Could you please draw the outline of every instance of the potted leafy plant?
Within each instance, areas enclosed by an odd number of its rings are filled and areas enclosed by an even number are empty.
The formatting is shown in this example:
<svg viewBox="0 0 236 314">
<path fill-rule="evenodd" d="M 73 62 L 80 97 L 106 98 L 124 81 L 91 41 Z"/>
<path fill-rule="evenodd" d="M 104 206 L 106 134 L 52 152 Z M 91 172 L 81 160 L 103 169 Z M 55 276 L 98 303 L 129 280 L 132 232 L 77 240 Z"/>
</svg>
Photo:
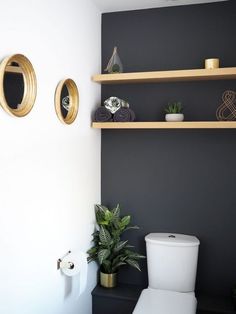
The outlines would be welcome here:
<svg viewBox="0 0 236 314">
<path fill-rule="evenodd" d="M 168 105 L 165 110 L 166 114 L 165 116 L 165 120 L 168 122 L 179 122 L 184 120 L 184 114 L 182 113 L 183 109 L 181 102 L 175 102 L 171 103 L 168 103 Z"/>
<path fill-rule="evenodd" d="M 88 262 L 94 261 L 98 262 L 100 269 L 100 282 L 103 287 L 112 287 L 116 286 L 117 280 L 117 273 L 120 267 L 124 265 L 129 265 L 140 271 L 138 260 L 146 257 L 139 254 L 134 251 L 132 246 L 128 244 L 128 240 L 121 240 L 121 237 L 124 232 L 130 229 L 138 229 L 138 226 L 130 226 L 131 217 L 129 216 L 120 217 L 120 208 L 119 203 L 115 208 L 111 210 L 104 206 L 100 205 L 95 205 L 95 210 L 97 225 L 97 230 L 93 234 L 93 240 L 94 244 L 93 247 L 88 250 L 89 257 L 88 258 Z"/>
</svg>

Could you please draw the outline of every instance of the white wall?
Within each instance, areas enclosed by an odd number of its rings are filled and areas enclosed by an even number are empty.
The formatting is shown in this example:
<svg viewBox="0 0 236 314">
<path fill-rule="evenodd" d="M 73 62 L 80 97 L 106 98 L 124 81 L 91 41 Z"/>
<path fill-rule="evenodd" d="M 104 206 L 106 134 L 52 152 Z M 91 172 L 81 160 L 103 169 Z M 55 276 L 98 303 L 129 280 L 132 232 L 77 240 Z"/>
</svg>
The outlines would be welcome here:
<svg viewBox="0 0 236 314">
<path fill-rule="evenodd" d="M 56 260 L 69 250 L 79 249 L 85 251 L 89 248 L 94 220 L 94 204 L 100 201 L 100 132 L 90 128 L 91 113 L 100 100 L 100 87 L 90 81 L 91 75 L 100 71 L 100 14 L 90 0 L 2 0 L 0 14 L 0 58 L 16 53 L 23 53 L 30 59 L 36 71 L 38 82 L 38 93 L 35 105 L 31 113 L 24 118 L 15 118 L 8 115 L 0 108 L 0 250 L 0 314 L 91 314 L 91 298 L 90 293 L 96 282 L 96 265 L 89 265 L 88 286 L 85 293 L 78 298 L 78 280 L 66 281 L 56 268 Z M 80 93 L 80 109 L 76 122 L 70 126 L 63 125 L 57 118 L 54 108 L 54 90 L 60 79 L 72 77 L 77 83 Z"/>
</svg>

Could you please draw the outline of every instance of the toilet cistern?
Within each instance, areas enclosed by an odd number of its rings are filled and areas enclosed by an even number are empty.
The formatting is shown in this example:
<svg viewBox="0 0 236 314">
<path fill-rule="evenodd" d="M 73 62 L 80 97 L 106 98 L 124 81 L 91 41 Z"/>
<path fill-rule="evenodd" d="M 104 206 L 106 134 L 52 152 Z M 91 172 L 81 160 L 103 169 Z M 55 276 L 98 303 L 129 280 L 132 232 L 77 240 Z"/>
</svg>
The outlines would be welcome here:
<svg viewBox="0 0 236 314">
<path fill-rule="evenodd" d="M 196 314 L 197 301 L 194 294 L 198 256 L 199 240 L 194 236 L 172 233 L 150 233 L 145 237 L 147 252 L 148 280 L 149 284 L 148 288 L 143 290 L 135 308 L 133 314 L 154 314 L 158 313 L 165 314 Z"/>
</svg>

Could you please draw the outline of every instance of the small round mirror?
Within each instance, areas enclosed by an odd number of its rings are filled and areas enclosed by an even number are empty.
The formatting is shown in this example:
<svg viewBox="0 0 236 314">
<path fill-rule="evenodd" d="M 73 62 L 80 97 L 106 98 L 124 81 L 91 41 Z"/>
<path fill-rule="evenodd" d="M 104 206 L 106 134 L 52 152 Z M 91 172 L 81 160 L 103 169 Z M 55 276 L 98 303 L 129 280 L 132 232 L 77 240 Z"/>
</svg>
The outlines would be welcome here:
<svg viewBox="0 0 236 314">
<path fill-rule="evenodd" d="M 57 115 L 61 122 L 68 124 L 71 124 L 76 118 L 78 113 L 79 101 L 79 95 L 77 87 L 75 83 L 72 79 L 68 79 L 64 80 L 61 80 L 56 89 L 55 98 L 55 107 Z"/>
<path fill-rule="evenodd" d="M 37 87 L 36 76 L 32 65 L 28 59 L 25 56 L 18 54 L 5 58 L 0 65 L 0 102 L 5 111 L 14 116 L 21 117 L 27 115 L 31 110 L 35 102 L 36 96 L 36 91 Z"/>
</svg>

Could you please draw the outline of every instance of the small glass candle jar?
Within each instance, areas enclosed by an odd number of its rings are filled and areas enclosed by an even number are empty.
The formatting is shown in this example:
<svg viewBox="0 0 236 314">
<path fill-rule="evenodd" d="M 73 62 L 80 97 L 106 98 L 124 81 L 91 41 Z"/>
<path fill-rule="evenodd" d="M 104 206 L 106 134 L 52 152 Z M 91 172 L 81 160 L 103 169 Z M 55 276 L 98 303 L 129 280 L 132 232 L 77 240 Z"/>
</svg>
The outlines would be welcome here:
<svg viewBox="0 0 236 314">
<path fill-rule="evenodd" d="M 212 58 L 210 59 L 205 59 L 205 69 L 214 69 L 219 68 L 219 59 L 217 58 Z"/>
</svg>

